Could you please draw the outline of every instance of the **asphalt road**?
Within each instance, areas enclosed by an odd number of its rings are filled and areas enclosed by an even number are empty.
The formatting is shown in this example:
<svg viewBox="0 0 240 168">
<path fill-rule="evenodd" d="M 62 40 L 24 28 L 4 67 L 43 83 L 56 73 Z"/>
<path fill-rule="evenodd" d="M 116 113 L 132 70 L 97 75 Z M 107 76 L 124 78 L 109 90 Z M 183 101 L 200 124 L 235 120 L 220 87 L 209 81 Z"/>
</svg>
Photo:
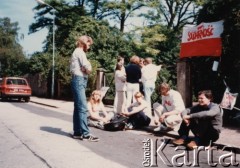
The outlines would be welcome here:
<svg viewBox="0 0 240 168">
<path fill-rule="evenodd" d="M 177 167 L 177 165 L 181 167 L 210 167 L 215 163 L 219 167 L 229 163 L 228 167 L 238 167 L 233 165 L 240 162 L 239 154 L 222 149 L 189 151 L 182 147 L 176 147 L 171 144 L 168 138 L 161 135 L 155 135 L 142 131 L 126 131 L 110 132 L 97 129 L 91 128 L 92 133 L 100 137 L 100 142 L 90 142 L 72 139 L 70 135 L 72 132 L 72 113 L 62 110 L 30 103 L 22 103 L 11 101 L 13 102 L 0 102 L 0 168 L 65 168 L 109 168 L 118 168 L 122 167 L 137 168 L 146 166 L 159 167 Z"/>
</svg>

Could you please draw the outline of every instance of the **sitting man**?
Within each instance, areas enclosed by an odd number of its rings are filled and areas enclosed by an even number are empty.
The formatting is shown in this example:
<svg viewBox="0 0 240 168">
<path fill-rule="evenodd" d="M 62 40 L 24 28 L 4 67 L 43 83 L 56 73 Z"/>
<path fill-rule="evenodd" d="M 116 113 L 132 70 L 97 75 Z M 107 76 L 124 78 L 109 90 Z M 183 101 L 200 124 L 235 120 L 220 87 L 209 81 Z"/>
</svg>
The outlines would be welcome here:
<svg viewBox="0 0 240 168">
<path fill-rule="evenodd" d="M 136 102 L 132 103 L 128 108 L 128 112 L 122 112 L 122 115 L 129 117 L 128 122 L 125 128 L 125 129 L 129 129 L 140 128 L 145 126 L 149 126 L 151 119 L 145 114 L 148 109 L 148 104 L 144 99 L 144 97 L 141 92 L 136 92 L 134 96 L 136 100 Z"/>
<path fill-rule="evenodd" d="M 182 120 L 181 116 L 181 112 L 185 109 L 185 106 L 182 97 L 179 92 L 172 89 L 171 90 L 169 84 L 165 83 L 163 83 L 159 86 L 159 90 L 162 96 L 162 104 L 157 103 L 157 102 L 153 104 L 154 113 L 155 117 L 155 124 L 158 125 L 160 120 L 160 126 L 154 129 L 155 132 L 161 131 L 159 132 L 165 132 L 175 130 L 173 131 L 178 131 L 179 128 L 181 124 Z"/>
<path fill-rule="evenodd" d="M 198 104 L 192 107 L 187 109 L 182 112 L 183 120 L 183 121 L 180 128 L 178 132 L 180 136 L 180 139 L 173 140 L 173 144 L 178 145 L 182 145 L 187 144 L 188 149 L 192 149 L 197 148 L 198 145 L 202 145 L 207 146 L 211 144 L 211 142 L 216 142 L 214 141 L 218 140 L 222 125 L 222 115 L 220 107 L 216 104 L 212 102 L 213 96 L 212 97 L 212 92 L 209 90 L 203 90 L 205 91 L 200 91 L 198 94 Z M 194 135 L 195 136 L 193 140 L 189 142 L 189 138 L 188 137 L 189 133 L 190 129 Z M 185 143 L 188 142 L 190 143 Z"/>
</svg>

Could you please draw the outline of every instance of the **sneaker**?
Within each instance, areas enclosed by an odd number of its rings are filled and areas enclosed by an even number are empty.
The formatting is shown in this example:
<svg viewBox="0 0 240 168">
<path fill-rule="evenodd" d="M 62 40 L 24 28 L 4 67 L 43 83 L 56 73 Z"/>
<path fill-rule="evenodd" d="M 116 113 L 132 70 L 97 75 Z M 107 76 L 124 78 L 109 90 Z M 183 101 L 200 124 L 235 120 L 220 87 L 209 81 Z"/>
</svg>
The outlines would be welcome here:
<svg viewBox="0 0 240 168">
<path fill-rule="evenodd" d="M 132 130 L 133 128 L 133 127 L 132 123 L 128 123 L 126 124 L 124 129 L 127 130 Z"/>
<path fill-rule="evenodd" d="M 187 142 L 184 141 L 186 140 L 182 138 L 178 139 L 176 139 L 171 142 L 175 145 L 183 145 Z"/>
<path fill-rule="evenodd" d="M 82 140 L 85 140 L 93 142 L 98 142 L 100 139 L 99 138 L 92 135 L 88 135 L 86 136 L 82 136 Z"/>
<path fill-rule="evenodd" d="M 96 125 L 96 127 L 100 129 L 104 129 L 104 125 L 103 122 L 98 122 Z"/>
<path fill-rule="evenodd" d="M 191 141 L 187 144 L 187 147 L 191 150 L 196 149 L 198 147 L 197 143 L 193 140 Z"/>
<path fill-rule="evenodd" d="M 160 125 L 160 127 L 155 128 L 154 131 L 157 132 L 168 132 L 174 130 L 172 128 L 162 125 Z"/>
<path fill-rule="evenodd" d="M 154 132 L 156 132 L 160 131 L 160 126 L 156 127 L 158 128 L 154 128 Z"/>
<path fill-rule="evenodd" d="M 78 139 L 82 140 L 82 135 L 80 134 L 73 134 L 72 137 L 74 139 Z"/>
</svg>

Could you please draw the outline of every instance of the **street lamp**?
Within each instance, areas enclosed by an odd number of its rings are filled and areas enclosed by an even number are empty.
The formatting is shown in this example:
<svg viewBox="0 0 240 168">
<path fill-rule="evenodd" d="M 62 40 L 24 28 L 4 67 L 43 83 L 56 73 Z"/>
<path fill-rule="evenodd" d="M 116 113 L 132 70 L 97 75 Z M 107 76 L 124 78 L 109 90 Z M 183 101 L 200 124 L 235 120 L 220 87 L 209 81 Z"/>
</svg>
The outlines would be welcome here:
<svg viewBox="0 0 240 168">
<path fill-rule="evenodd" d="M 52 59 L 52 77 L 51 92 L 51 98 L 55 97 L 54 96 L 54 79 L 55 73 L 54 75 L 55 71 L 55 17 L 53 17 L 53 44 Z M 46 3 L 42 0 L 36 0 L 38 3 L 43 4 L 47 6 L 48 6 L 53 9 L 54 14 L 55 16 L 55 13 L 56 9 L 50 5 Z"/>
</svg>

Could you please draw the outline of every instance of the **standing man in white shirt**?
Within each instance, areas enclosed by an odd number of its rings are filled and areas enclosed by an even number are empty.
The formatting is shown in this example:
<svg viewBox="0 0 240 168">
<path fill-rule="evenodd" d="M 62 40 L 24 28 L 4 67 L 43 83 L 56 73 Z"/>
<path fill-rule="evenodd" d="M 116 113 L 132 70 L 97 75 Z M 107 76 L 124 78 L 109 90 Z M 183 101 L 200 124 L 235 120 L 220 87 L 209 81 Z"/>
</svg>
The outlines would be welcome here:
<svg viewBox="0 0 240 168">
<path fill-rule="evenodd" d="M 87 60 L 86 53 L 90 47 L 93 43 L 93 41 L 91 37 L 84 35 L 85 36 L 81 36 L 77 39 L 76 46 L 77 46 L 72 55 L 70 62 L 70 70 L 72 74 L 72 79 L 71 83 L 74 101 L 73 123 L 73 138 L 83 140 L 87 140 L 93 142 L 95 142 L 99 140 L 99 138 L 92 135 L 91 135 L 88 127 L 87 118 L 88 109 L 87 104 L 87 100 L 85 91 L 87 84 L 88 78 L 88 74 L 90 74 L 92 70 L 92 68 L 91 63 Z"/>
<path fill-rule="evenodd" d="M 148 113 L 149 118 L 151 115 L 151 97 L 153 92 L 155 88 L 155 84 L 157 77 L 158 72 L 161 70 L 161 66 L 163 65 L 158 65 L 158 66 L 152 63 L 152 58 L 148 57 L 149 58 L 145 58 L 144 63 L 145 61 L 145 65 L 141 70 L 142 74 L 141 81 L 143 84 L 143 88 L 145 99 L 148 103 L 149 112 Z"/>
<path fill-rule="evenodd" d="M 155 131 L 166 132 L 171 130 L 178 131 L 180 127 L 182 120 L 181 114 L 184 109 L 185 111 L 185 106 L 181 95 L 179 92 L 174 90 L 170 88 L 169 84 L 165 83 L 163 83 L 159 86 L 159 90 L 162 96 L 162 104 L 160 104 L 157 102 L 153 104 L 153 107 L 155 115 L 155 124 L 158 124 L 160 121 L 160 126 L 157 128 L 153 130 Z"/>
</svg>

